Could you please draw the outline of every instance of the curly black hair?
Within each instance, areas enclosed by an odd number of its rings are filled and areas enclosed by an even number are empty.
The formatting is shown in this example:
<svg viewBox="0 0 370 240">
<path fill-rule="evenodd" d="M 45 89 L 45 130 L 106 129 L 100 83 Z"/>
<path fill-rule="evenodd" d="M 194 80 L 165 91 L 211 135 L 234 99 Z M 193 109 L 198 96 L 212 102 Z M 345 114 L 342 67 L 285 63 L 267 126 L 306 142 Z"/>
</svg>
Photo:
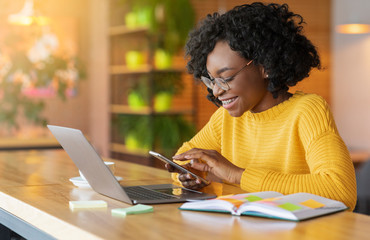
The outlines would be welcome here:
<svg viewBox="0 0 370 240">
<path fill-rule="evenodd" d="M 272 93 L 275 98 L 281 93 L 288 91 L 289 87 L 294 86 L 300 81 L 307 77 L 312 68 L 321 68 L 319 56 L 315 47 L 302 33 L 304 21 L 301 15 L 290 12 L 287 4 L 264 4 L 259 2 L 237 6 L 224 14 L 215 13 L 207 15 L 200 25 L 189 33 L 189 37 L 185 47 L 186 52 L 185 56 L 189 58 L 187 65 L 188 72 L 198 79 L 202 76 L 208 76 L 206 66 L 207 56 L 214 48 L 218 41 L 226 41 L 229 45 L 231 49 L 237 52 L 243 57 L 248 60 L 253 60 L 254 65 L 262 65 L 268 75 L 268 90 Z M 208 90 L 210 94 L 206 97 L 220 107 L 220 102 L 213 95 L 211 89 Z"/>
</svg>

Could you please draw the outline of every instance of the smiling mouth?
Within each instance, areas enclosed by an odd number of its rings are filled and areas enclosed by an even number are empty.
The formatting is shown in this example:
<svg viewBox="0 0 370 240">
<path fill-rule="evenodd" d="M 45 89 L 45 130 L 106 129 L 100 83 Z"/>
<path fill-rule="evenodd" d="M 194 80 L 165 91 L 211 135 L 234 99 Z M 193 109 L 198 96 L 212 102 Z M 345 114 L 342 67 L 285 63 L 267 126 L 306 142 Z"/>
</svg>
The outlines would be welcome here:
<svg viewBox="0 0 370 240">
<path fill-rule="evenodd" d="M 227 105 L 235 101 L 236 99 L 236 97 L 230 99 L 224 100 L 221 101 L 223 105 Z"/>
</svg>

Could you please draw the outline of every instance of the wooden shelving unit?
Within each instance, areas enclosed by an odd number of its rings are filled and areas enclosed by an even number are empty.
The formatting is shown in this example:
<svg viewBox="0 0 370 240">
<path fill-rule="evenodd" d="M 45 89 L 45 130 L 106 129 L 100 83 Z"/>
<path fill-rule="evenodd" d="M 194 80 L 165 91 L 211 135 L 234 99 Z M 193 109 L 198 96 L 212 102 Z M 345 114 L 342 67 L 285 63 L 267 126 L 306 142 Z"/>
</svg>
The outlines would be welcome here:
<svg viewBox="0 0 370 240">
<path fill-rule="evenodd" d="M 162 166 L 164 165 L 148 155 L 148 149 L 143 149 L 131 150 L 125 144 L 125 137 L 118 133 L 118 129 L 114 125 L 114 121 L 120 116 L 128 116 L 132 115 L 146 117 L 153 119 L 158 116 L 184 116 L 191 121 L 195 122 L 195 98 L 192 96 L 192 103 L 188 104 L 175 104 L 170 109 L 163 111 L 156 111 L 154 107 L 154 98 L 153 89 L 157 80 L 154 80 L 154 74 L 160 74 L 175 73 L 181 75 L 185 70 L 184 66 L 162 69 L 157 69 L 154 64 L 154 51 L 151 45 L 151 40 L 148 33 L 148 27 L 127 27 L 124 22 L 125 9 L 118 9 L 124 6 L 116 6 L 117 1 L 111 0 L 111 11 L 114 11 L 111 15 L 111 26 L 108 32 L 110 43 L 110 63 L 109 70 L 111 85 L 111 103 L 110 107 L 111 123 L 111 136 L 110 149 L 111 157 L 118 159 L 130 159 L 134 162 L 152 166 Z M 149 105 L 136 110 L 129 105 L 128 100 L 128 93 L 135 81 L 139 81 L 143 78 L 147 78 L 147 83 L 150 90 L 149 99 Z M 139 65 L 134 67 L 130 67 L 126 64 L 125 53 L 130 50 L 139 50 L 145 53 L 145 63 Z M 194 95 L 195 89 L 191 80 L 191 84 L 187 87 L 192 88 L 190 92 Z M 152 131 L 153 126 L 148 126 L 148 131 Z M 154 142 L 151 148 L 154 149 Z"/>
</svg>

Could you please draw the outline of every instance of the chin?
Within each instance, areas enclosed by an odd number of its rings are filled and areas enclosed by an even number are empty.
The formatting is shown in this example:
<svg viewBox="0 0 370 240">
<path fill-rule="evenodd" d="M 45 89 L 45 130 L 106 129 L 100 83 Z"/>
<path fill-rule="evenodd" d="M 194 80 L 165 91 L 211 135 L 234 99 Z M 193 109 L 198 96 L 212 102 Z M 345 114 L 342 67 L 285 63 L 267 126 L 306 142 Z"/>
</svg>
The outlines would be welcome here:
<svg viewBox="0 0 370 240">
<path fill-rule="evenodd" d="M 244 114 L 239 112 L 233 111 L 228 111 L 229 115 L 233 117 L 239 117 L 243 115 Z"/>
</svg>

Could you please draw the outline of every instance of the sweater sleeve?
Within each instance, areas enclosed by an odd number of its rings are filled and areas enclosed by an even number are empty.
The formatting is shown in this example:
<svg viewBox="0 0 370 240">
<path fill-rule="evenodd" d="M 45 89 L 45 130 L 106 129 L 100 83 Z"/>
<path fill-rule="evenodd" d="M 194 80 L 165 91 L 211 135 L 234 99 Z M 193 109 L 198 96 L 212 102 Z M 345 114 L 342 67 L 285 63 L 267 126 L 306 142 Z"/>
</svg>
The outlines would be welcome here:
<svg viewBox="0 0 370 240">
<path fill-rule="evenodd" d="M 356 203 L 356 185 L 354 168 L 349 153 L 345 144 L 338 133 L 331 113 L 324 102 L 318 102 L 311 105 L 300 114 L 301 118 L 298 125 L 302 143 L 305 149 L 306 155 L 305 159 L 310 171 L 308 174 L 295 174 L 279 172 L 258 168 L 246 168 L 241 179 L 241 188 L 249 192 L 254 192 L 270 190 L 280 192 L 284 194 L 290 194 L 296 192 L 307 192 L 343 202 L 353 211 Z"/>
<path fill-rule="evenodd" d="M 295 192 L 306 192 L 311 193 L 340 201 L 344 203 L 353 211 L 356 203 L 356 186 L 354 169 L 348 152 L 342 140 L 338 137 L 329 133 L 322 136 L 312 144 L 310 151 L 307 156 L 307 162 L 311 172 L 308 174 L 288 174 L 261 169 L 251 168 L 245 169 L 241 181 L 241 188 L 249 192 L 254 192 L 270 190 L 280 192 L 284 194 L 289 194 Z M 327 146 L 331 146 L 329 150 Z"/>
</svg>

